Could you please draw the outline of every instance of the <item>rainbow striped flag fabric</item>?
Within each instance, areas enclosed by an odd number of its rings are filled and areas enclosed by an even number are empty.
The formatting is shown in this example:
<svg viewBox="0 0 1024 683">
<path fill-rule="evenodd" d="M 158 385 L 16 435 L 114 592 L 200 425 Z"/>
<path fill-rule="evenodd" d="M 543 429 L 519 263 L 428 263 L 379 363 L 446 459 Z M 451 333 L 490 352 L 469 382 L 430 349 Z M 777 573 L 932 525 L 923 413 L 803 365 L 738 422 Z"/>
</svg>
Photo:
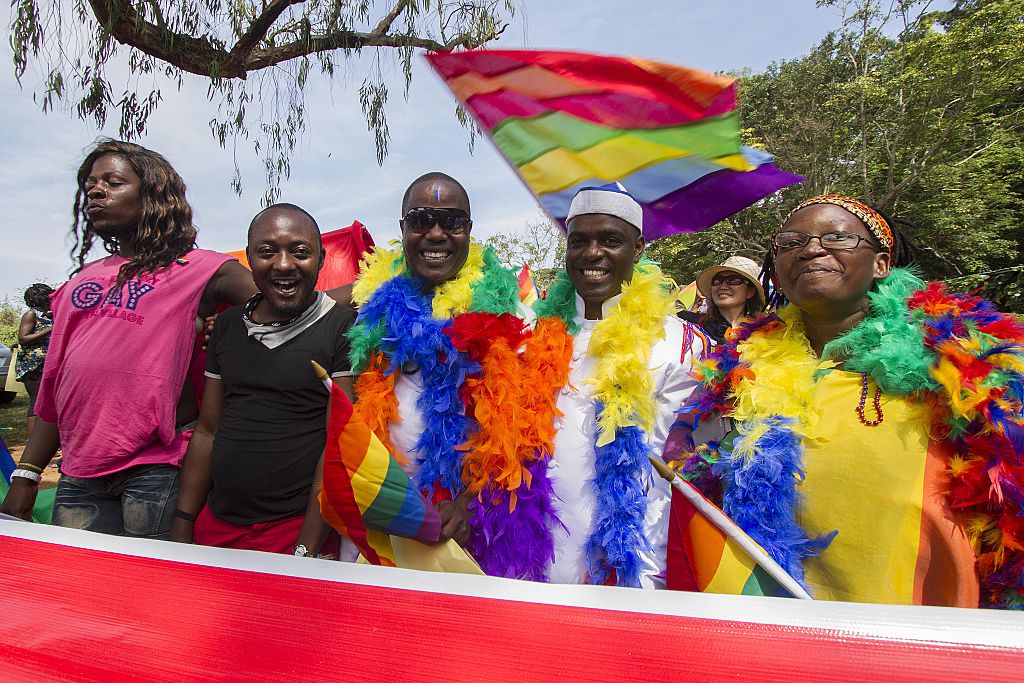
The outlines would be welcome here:
<svg viewBox="0 0 1024 683">
<path fill-rule="evenodd" d="M 479 50 L 454 53 L 437 53 L 426 56 L 431 65 L 535 195 L 548 214 L 564 226 L 572 198 L 579 189 L 617 181 L 644 206 L 644 238 L 651 240 L 682 232 L 700 231 L 782 188 L 805 180 L 775 167 L 768 153 L 740 145 L 740 130 L 735 79 L 688 68 L 641 59 L 568 52 L 516 50 Z"/>
<path fill-rule="evenodd" d="M 533 278 L 533 272 L 525 261 L 518 275 L 518 283 L 519 289 L 518 294 L 521 302 L 526 306 L 530 306 L 540 298 L 539 291 Z"/>
<path fill-rule="evenodd" d="M 377 437 L 354 413 L 352 404 L 342 391 L 328 380 L 331 395 L 327 442 L 324 461 L 323 486 L 320 495 L 321 512 L 328 524 L 353 541 L 368 562 L 375 565 L 396 566 L 395 553 L 390 536 L 407 538 L 429 545 L 438 543 L 441 526 L 438 511 L 427 503 L 406 474 Z"/>
<path fill-rule="evenodd" d="M 666 580 L 666 587 L 672 590 L 729 594 L 811 599 L 807 592 L 752 539 L 722 511 L 702 495 L 698 489 L 678 476 L 660 460 L 652 457 L 651 461 L 657 471 L 673 485 L 671 501 Z"/>
</svg>

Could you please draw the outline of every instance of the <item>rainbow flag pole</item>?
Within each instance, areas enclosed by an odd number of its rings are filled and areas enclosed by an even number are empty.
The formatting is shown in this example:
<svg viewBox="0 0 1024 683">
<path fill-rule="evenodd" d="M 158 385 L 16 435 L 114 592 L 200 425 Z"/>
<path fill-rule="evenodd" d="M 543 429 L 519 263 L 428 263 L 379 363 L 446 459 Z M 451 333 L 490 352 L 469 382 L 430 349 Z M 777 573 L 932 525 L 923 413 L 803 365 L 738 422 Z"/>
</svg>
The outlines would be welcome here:
<svg viewBox="0 0 1024 683">
<path fill-rule="evenodd" d="M 673 588 L 672 575 L 680 571 L 688 573 L 692 578 L 691 588 L 698 591 L 729 594 L 786 597 L 811 600 L 810 595 L 752 539 L 722 511 L 659 459 L 652 456 L 650 460 L 657 472 L 673 486 L 673 522 L 670 526 L 670 534 L 677 537 L 669 541 L 669 588 Z M 686 546 L 685 559 L 673 552 L 673 545 Z M 687 520 L 686 524 L 674 523 L 680 517 Z M 675 513 L 684 510 L 678 518 Z"/>
</svg>

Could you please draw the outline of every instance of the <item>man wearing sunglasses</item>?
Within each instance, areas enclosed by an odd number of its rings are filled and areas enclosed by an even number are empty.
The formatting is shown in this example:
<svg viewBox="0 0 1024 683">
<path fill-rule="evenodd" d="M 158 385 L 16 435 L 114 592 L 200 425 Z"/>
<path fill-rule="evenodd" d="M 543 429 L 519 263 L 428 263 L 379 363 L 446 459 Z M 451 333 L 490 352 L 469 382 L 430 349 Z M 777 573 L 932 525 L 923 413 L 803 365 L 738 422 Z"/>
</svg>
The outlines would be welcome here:
<svg viewBox="0 0 1024 683">
<path fill-rule="evenodd" d="M 366 262 L 352 292 L 361 314 L 349 336 L 356 350 L 354 370 L 360 374 L 355 385 L 356 409 L 385 441 L 423 493 L 437 506 L 442 522 L 442 540 L 450 538 L 466 547 L 470 540 L 469 508 L 474 496 L 462 481 L 461 466 L 471 429 L 473 409 L 462 406 L 467 397 L 460 389 L 470 374 L 480 375 L 480 367 L 454 346 L 445 333 L 459 317 L 470 311 L 497 314 L 519 312 L 515 274 L 501 266 L 490 250 L 471 244 L 470 200 L 463 186 L 447 174 L 432 172 L 415 179 L 404 194 L 399 222 L 402 234 L 402 250 L 377 249 Z M 473 308 L 477 291 L 495 283 L 501 311 Z M 452 296 L 452 290 L 462 292 L 464 297 Z"/>
<path fill-rule="evenodd" d="M 468 194 L 459 182 L 447 175 L 435 172 L 424 175 L 409 186 L 403 199 L 401 225 L 404 256 L 410 271 L 420 280 L 425 292 L 455 277 L 466 261 L 469 250 L 472 224 Z"/>
</svg>

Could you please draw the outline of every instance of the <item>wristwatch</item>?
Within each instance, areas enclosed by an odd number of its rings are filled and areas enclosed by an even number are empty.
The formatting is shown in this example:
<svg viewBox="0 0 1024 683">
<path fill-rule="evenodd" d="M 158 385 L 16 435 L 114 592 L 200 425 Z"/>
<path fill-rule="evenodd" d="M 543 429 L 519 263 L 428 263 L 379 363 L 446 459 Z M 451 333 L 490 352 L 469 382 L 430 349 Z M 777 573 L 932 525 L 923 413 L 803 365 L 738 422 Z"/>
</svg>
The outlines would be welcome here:
<svg viewBox="0 0 1024 683">
<path fill-rule="evenodd" d="M 309 552 L 304 544 L 297 544 L 294 549 L 294 555 L 298 557 L 305 557 L 309 556 Z"/>
</svg>

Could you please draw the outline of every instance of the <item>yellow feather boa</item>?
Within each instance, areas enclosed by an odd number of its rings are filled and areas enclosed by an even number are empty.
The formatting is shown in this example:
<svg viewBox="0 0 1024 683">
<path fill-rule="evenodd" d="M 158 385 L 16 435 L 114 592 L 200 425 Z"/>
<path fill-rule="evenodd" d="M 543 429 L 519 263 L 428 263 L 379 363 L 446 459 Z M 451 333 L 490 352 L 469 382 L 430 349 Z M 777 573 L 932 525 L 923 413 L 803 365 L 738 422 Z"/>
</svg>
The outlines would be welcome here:
<svg viewBox="0 0 1024 683">
<path fill-rule="evenodd" d="M 674 312 L 676 285 L 653 264 L 641 264 L 636 267 L 631 282 L 623 284 L 621 298 L 608 316 L 596 324 L 588 348 L 588 354 L 596 358 L 595 374 L 586 383 L 593 388 L 593 398 L 604 406 L 598 422 L 597 447 L 612 443 L 618 428 L 635 425 L 647 432 L 652 428 L 656 412 L 653 381 L 647 362 L 654 344 L 664 337 L 665 318 Z"/>
<path fill-rule="evenodd" d="M 483 249 L 478 243 L 471 243 L 466 261 L 456 277 L 437 286 L 432 303 L 432 315 L 438 319 L 446 319 L 466 313 L 469 309 L 472 299 L 472 285 L 483 278 Z M 353 284 L 352 299 L 357 306 L 365 303 L 379 287 L 392 278 L 405 272 L 407 268 L 402 248 L 389 249 L 375 247 L 361 263 L 360 278 Z"/>
<path fill-rule="evenodd" d="M 752 447 L 763 434 L 757 431 L 768 429 L 764 421 L 769 417 L 781 415 L 797 419 L 791 428 L 803 437 L 812 437 L 815 430 L 816 415 L 811 409 L 815 388 L 815 372 L 835 366 L 833 362 L 819 360 L 809 345 L 799 310 L 794 306 L 787 306 L 777 313 L 785 325 L 769 332 L 753 335 L 739 348 L 740 360 L 756 372 L 756 382 L 749 377 L 741 377 L 734 389 L 735 408 L 730 416 L 740 425 L 750 426 L 748 437 L 737 442 Z M 750 457 L 752 453 L 746 452 L 738 445 L 735 454 Z"/>
</svg>

